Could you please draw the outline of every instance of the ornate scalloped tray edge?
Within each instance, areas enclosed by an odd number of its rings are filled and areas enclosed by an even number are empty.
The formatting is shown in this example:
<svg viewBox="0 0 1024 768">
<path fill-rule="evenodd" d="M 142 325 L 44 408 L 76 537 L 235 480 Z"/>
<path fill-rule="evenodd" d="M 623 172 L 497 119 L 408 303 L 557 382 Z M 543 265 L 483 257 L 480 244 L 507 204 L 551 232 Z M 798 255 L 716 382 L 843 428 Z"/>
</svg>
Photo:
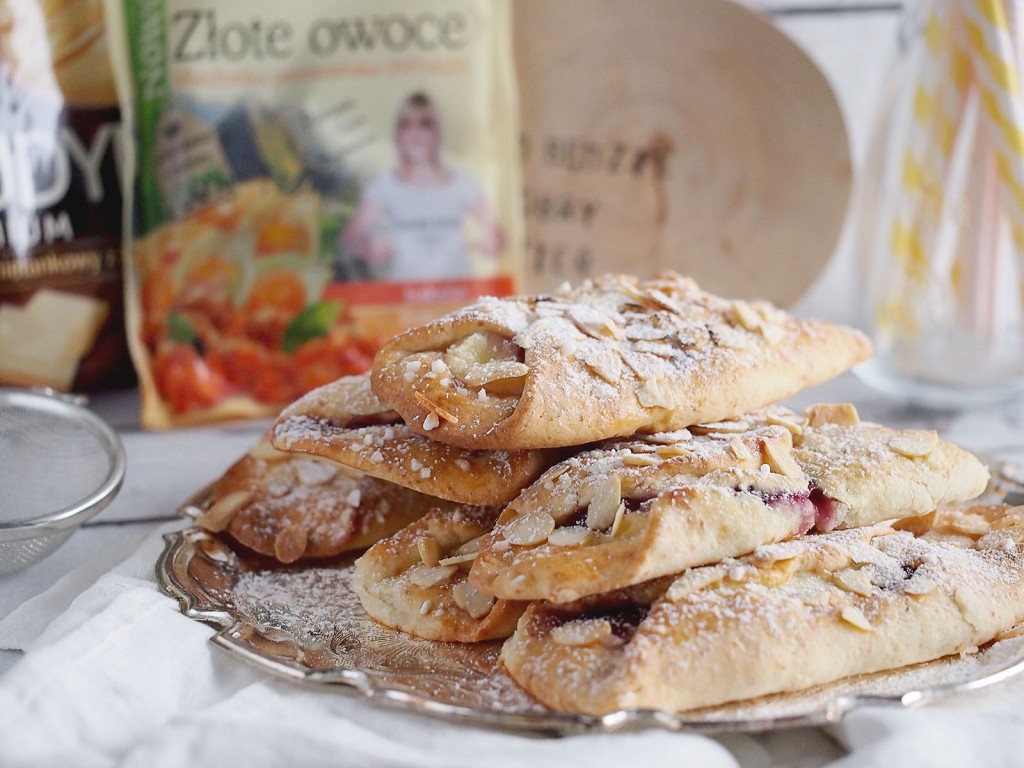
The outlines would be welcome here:
<svg viewBox="0 0 1024 768">
<path fill-rule="evenodd" d="M 653 727 L 692 732 L 755 732 L 834 723 L 856 708 L 867 706 L 910 707 L 995 684 L 1024 671 L 1024 636 L 1011 637 L 990 644 L 973 655 L 956 656 L 894 671 L 850 679 L 804 691 L 686 713 L 645 710 L 622 710 L 598 717 L 557 714 L 536 703 L 505 674 L 498 661 L 500 643 L 460 644 L 423 641 L 378 625 L 366 616 L 348 583 L 353 557 L 287 568 L 231 547 L 227 541 L 193 526 L 165 536 L 166 546 L 155 567 L 159 585 L 179 602 L 183 614 L 220 630 L 211 641 L 231 654 L 269 672 L 312 686 L 339 686 L 379 704 L 462 722 L 513 731 L 554 734 L 615 731 Z M 210 502 L 210 489 L 203 490 L 178 510 L 183 517 L 194 520 Z"/>
</svg>

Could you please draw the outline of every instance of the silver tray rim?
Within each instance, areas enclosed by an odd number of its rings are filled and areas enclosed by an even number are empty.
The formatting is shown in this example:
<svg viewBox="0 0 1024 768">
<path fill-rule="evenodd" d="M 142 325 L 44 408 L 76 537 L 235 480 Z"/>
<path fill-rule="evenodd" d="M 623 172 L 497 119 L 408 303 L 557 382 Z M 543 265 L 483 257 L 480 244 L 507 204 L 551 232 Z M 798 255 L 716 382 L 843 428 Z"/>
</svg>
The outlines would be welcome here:
<svg viewBox="0 0 1024 768">
<path fill-rule="evenodd" d="M 900 694 L 840 693 L 823 701 L 819 707 L 797 714 L 748 718 L 708 718 L 700 715 L 648 709 L 624 709 L 597 716 L 551 712 L 527 713 L 497 711 L 446 703 L 380 683 L 358 668 L 314 669 L 296 661 L 285 661 L 263 654 L 244 641 L 255 628 L 230 605 L 218 601 L 211 595 L 192 591 L 181 576 L 196 551 L 195 543 L 213 536 L 193 525 L 164 535 L 165 546 L 155 564 L 155 576 L 162 591 L 176 599 L 183 615 L 219 630 L 209 641 L 236 658 L 276 676 L 310 687 L 333 686 L 380 706 L 436 717 L 447 721 L 524 734 L 564 736 L 586 733 L 611 733 L 656 728 L 671 731 L 703 734 L 754 733 L 833 725 L 858 708 L 873 707 L 912 708 L 997 685 L 1024 672 L 1024 635 L 1007 663 L 975 678 L 927 687 L 913 687 Z M 176 511 L 187 521 L 196 519 L 212 502 L 213 483 L 195 494 Z M 887 672 L 868 677 L 883 679 Z"/>
</svg>

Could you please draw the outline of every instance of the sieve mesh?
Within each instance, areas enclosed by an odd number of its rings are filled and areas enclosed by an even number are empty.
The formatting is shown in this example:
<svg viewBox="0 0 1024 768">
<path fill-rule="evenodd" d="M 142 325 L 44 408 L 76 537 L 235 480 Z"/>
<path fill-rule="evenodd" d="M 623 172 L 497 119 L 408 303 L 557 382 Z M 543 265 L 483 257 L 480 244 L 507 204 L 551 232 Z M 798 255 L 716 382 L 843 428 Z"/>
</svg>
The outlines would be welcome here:
<svg viewBox="0 0 1024 768">
<path fill-rule="evenodd" d="M 67 528 L 48 533 L 42 533 L 34 538 L 11 541 L 0 541 L 0 574 L 8 573 L 27 566 L 50 554 L 69 538 L 75 528 Z"/>
<path fill-rule="evenodd" d="M 77 404 L 74 399 L 52 394 L 0 388 L 0 574 L 8 573 L 31 564 L 53 552 L 72 534 L 76 527 L 106 506 L 120 487 L 125 468 L 124 448 L 117 434 L 99 418 Z"/>
<path fill-rule="evenodd" d="M 98 491 L 109 476 L 114 459 L 107 441 L 92 423 L 71 418 L 65 411 L 31 407 L 15 402 L 0 402 L 0 523 L 28 522 L 54 513 L 79 503 Z"/>
</svg>

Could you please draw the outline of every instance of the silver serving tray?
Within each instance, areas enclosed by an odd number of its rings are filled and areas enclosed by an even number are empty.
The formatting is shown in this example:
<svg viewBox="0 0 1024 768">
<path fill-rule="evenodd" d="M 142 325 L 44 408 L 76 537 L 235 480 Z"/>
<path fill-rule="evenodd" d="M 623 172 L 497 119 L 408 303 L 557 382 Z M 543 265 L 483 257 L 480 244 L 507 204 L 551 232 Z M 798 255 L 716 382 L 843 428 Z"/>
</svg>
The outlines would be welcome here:
<svg viewBox="0 0 1024 768">
<path fill-rule="evenodd" d="M 652 727 L 695 732 L 754 732 L 834 723 L 858 707 L 880 705 L 907 708 L 1000 683 L 1024 670 L 1024 634 L 999 640 L 972 654 L 951 657 L 890 672 L 853 678 L 803 691 L 684 713 L 649 710 L 621 710 L 599 717 L 554 713 L 533 700 L 506 675 L 498 661 L 501 642 L 466 644 L 423 641 L 369 620 L 349 585 L 353 557 L 286 567 L 232 547 L 229 541 L 193 526 L 165 536 L 166 546 L 156 565 L 156 577 L 164 590 L 179 601 L 183 614 L 219 629 L 212 642 L 233 655 L 267 671 L 312 686 L 339 686 L 380 704 L 458 721 L 515 731 L 554 734 L 605 732 Z M 1020 493 L 1019 481 L 1001 470 L 993 473 L 997 500 Z M 210 504 L 210 489 L 206 489 L 178 511 L 192 520 Z M 1000 477 L 1016 488 L 999 488 Z"/>
</svg>

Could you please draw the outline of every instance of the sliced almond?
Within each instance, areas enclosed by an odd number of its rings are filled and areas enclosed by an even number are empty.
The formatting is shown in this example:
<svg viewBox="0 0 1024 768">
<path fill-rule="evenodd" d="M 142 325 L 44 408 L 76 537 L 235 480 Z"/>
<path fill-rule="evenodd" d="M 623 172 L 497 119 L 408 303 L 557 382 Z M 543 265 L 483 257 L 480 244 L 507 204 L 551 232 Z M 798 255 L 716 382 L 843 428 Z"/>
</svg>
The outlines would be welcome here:
<svg viewBox="0 0 1024 768">
<path fill-rule="evenodd" d="M 276 464 L 262 477 L 261 486 L 265 493 L 273 498 L 279 498 L 287 494 L 294 486 L 296 479 L 294 467 L 290 464 Z"/>
<path fill-rule="evenodd" d="M 239 510 L 249 503 L 252 497 L 251 493 L 244 491 L 236 491 L 224 496 L 211 505 L 209 509 L 196 519 L 196 525 L 208 531 L 217 532 L 225 530 Z"/>
<path fill-rule="evenodd" d="M 642 439 L 644 442 L 656 445 L 672 445 L 692 440 L 692 434 L 687 428 L 678 430 L 646 434 L 636 435 L 636 439 Z"/>
<path fill-rule="evenodd" d="M 465 611 L 474 619 L 480 619 L 489 614 L 496 601 L 495 597 L 477 589 L 466 581 L 461 581 L 452 588 L 452 597 L 456 604 Z"/>
<path fill-rule="evenodd" d="M 407 578 L 415 585 L 423 589 L 430 588 L 448 581 L 459 569 L 455 565 L 443 566 L 440 565 L 432 567 L 421 564 L 416 564 L 406 571 Z"/>
<path fill-rule="evenodd" d="M 773 412 L 768 413 L 766 418 L 768 425 L 781 426 L 788 430 L 794 436 L 801 436 L 804 430 L 794 414 L 782 412 Z"/>
<path fill-rule="evenodd" d="M 969 536 L 980 536 L 988 533 L 990 527 L 988 522 L 984 516 L 978 514 L 968 513 L 962 513 L 951 516 L 950 524 L 950 528 L 956 532 L 965 534 Z"/>
<path fill-rule="evenodd" d="M 785 312 L 770 302 L 763 300 L 754 300 L 749 302 L 751 307 L 759 314 L 764 322 L 777 325 L 783 325 L 789 322 L 789 318 Z"/>
<path fill-rule="evenodd" d="M 728 569 L 724 566 L 707 566 L 709 567 L 694 568 L 683 572 L 671 585 L 664 596 L 670 602 L 676 602 L 691 594 L 705 589 L 721 582 L 727 575 Z"/>
<path fill-rule="evenodd" d="M 617 508 L 614 515 L 610 530 L 610 536 L 615 537 L 619 532 L 622 526 L 625 515 L 625 505 L 621 502 Z"/>
<path fill-rule="evenodd" d="M 763 320 L 760 314 L 751 305 L 744 301 L 737 301 L 733 303 L 731 310 L 731 319 L 748 331 L 756 331 L 761 327 Z"/>
<path fill-rule="evenodd" d="M 623 465 L 634 467 L 643 467 L 654 466 L 660 464 L 662 460 L 659 456 L 650 454 L 641 454 L 630 452 L 623 456 L 622 461 Z"/>
<path fill-rule="evenodd" d="M 429 567 L 434 567 L 438 565 L 443 553 L 439 542 L 431 536 L 422 536 L 417 539 L 416 543 L 417 549 L 423 563 Z"/>
<path fill-rule="evenodd" d="M 637 391 L 637 398 L 641 406 L 645 408 L 663 408 L 670 409 L 674 407 L 675 401 L 671 387 L 667 377 L 646 379 Z"/>
<path fill-rule="evenodd" d="M 673 330 L 666 328 L 662 328 L 640 323 L 633 323 L 626 326 L 623 331 L 624 337 L 628 340 L 636 342 L 643 341 L 658 341 L 672 338 L 674 334 Z"/>
<path fill-rule="evenodd" d="M 283 563 L 291 563 L 299 559 L 305 552 L 308 540 L 308 535 L 304 526 L 300 524 L 290 524 L 280 531 L 275 538 L 274 545 L 274 552 L 276 559 Z"/>
<path fill-rule="evenodd" d="M 482 541 L 482 537 L 478 536 L 466 541 L 455 550 L 455 554 L 479 553 Z"/>
<path fill-rule="evenodd" d="M 672 359 L 678 354 L 678 350 L 670 344 L 644 340 L 646 341 L 638 341 L 634 346 L 635 351 L 641 353 L 648 354 L 667 359 Z"/>
<path fill-rule="evenodd" d="M 615 350 L 604 348 L 600 348 L 590 353 L 584 360 L 584 364 L 597 375 L 610 384 L 615 385 L 620 381 L 622 373 L 622 358 Z"/>
<path fill-rule="evenodd" d="M 786 477 L 803 477 L 803 471 L 793 456 L 790 447 L 779 440 L 762 438 L 760 441 L 763 455 L 771 470 Z"/>
<path fill-rule="evenodd" d="M 338 473 L 337 466 L 311 458 L 293 462 L 296 478 L 302 486 L 313 487 L 324 484 L 333 479 Z"/>
<path fill-rule="evenodd" d="M 845 607 L 840 611 L 840 616 L 842 620 L 861 630 L 868 631 L 873 631 L 873 626 L 861 610 L 855 606 L 850 605 Z"/>
<path fill-rule="evenodd" d="M 596 339 L 610 338 L 617 340 L 622 339 L 622 333 L 618 326 L 612 318 L 603 312 L 591 306 L 580 304 L 574 304 L 569 307 L 568 312 L 569 317 L 581 332 Z"/>
<path fill-rule="evenodd" d="M 646 298 L 650 303 L 657 307 L 679 315 L 684 314 L 684 310 L 681 304 L 663 291 L 656 289 L 647 290 Z"/>
<path fill-rule="evenodd" d="M 440 406 L 430 400 L 420 392 L 414 391 L 414 396 L 419 404 L 429 411 L 435 414 L 439 419 L 443 419 L 453 424 L 457 425 L 459 421 L 455 415 L 447 411 Z"/>
<path fill-rule="evenodd" d="M 826 592 L 818 592 L 804 597 L 801 602 L 805 605 L 812 607 L 819 607 L 827 605 L 831 602 L 829 594 Z"/>
<path fill-rule="evenodd" d="M 1015 527 L 1024 527 L 1024 515 L 1016 513 L 1012 514 L 1008 513 L 996 519 L 989 524 L 990 529 L 994 531 L 1003 530 Z"/>
<path fill-rule="evenodd" d="M 565 526 L 567 527 L 556 528 L 548 537 L 548 542 L 555 546 L 576 546 L 584 544 L 591 536 L 591 531 L 587 528 L 579 526 Z"/>
<path fill-rule="evenodd" d="M 614 521 L 616 511 L 622 501 L 621 488 L 621 480 L 616 474 L 604 478 L 594 486 L 593 495 L 588 507 L 586 519 L 586 526 L 592 530 L 606 530 Z"/>
<path fill-rule="evenodd" d="M 736 419 L 702 424 L 689 427 L 689 431 L 694 435 L 719 434 L 741 434 L 749 431 L 752 426 L 749 422 L 741 419 Z"/>
<path fill-rule="evenodd" d="M 739 350 L 749 350 L 757 345 L 757 342 L 747 331 L 724 325 L 714 328 L 714 340 L 717 345 L 730 349 Z"/>
<path fill-rule="evenodd" d="M 286 452 L 277 450 L 268 440 L 262 440 L 249 450 L 249 456 L 256 459 L 267 461 L 278 461 L 293 455 Z"/>
<path fill-rule="evenodd" d="M 846 591 L 867 597 L 874 594 L 874 586 L 872 582 L 871 575 L 869 571 L 861 569 L 845 569 L 832 574 L 832 579 L 835 584 Z"/>
<path fill-rule="evenodd" d="M 818 427 L 825 424 L 835 424 L 841 426 L 855 426 L 861 422 L 856 407 L 849 403 L 823 403 L 810 406 L 806 412 L 806 422 L 809 427 Z"/>
<path fill-rule="evenodd" d="M 504 538 L 511 544 L 521 546 L 531 546 L 546 541 L 555 527 L 555 522 L 551 515 L 541 511 L 532 511 L 509 524 L 504 531 Z"/>
<path fill-rule="evenodd" d="M 563 493 L 556 490 L 544 500 L 543 507 L 546 513 L 552 517 L 559 524 L 577 512 L 581 506 L 586 506 L 579 502 L 579 496 L 575 493 Z"/>
<path fill-rule="evenodd" d="M 685 326 L 677 331 L 676 338 L 681 345 L 685 348 L 698 348 L 707 344 L 711 337 L 707 326 L 702 323 L 693 323 Z"/>
<path fill-rule="evenodd" d="M 460 553 L 440 560 L 438 564 L 441 566 L 448 566 L 457 565 L 475 560 L 480 554 L 477 550 L 472 552 Z"/>
<path fill-rule="evenodd" d="M 937 588 L 938 584 L 934 579 L 923 577 L 912 577 L 903 584 L 903 592 L 912 595 L 922 595 L 931 593 Z"/>
<path fill-rule="evenodd" d="M 525 377 L 530 368 L 525 364 L 514 360 L 496 360 L 487 363 L 475 364 L 469 367 L 461 378 L 467 384 L 474 387 L 480 387 L 499 380 L 518 379 Z"/>
<path fill-rule="evenodd" d="M 603 619 L 586 619 L 571 621 L 554 628 L 551 632 L 551 637 L 556 643 L 566 646 L 586 646 L 598 643 L 612 634 L 612 628 L 609 620 Z"/>
<path fill-rule="evenodd" d="M 770 346 L 775 346 L 782 342 L 788 335 L 787 329 L 784 326 L 772 323 L 763 323 L 758 330 Z"/>
<path fill-rule="evenodd" d="M 799 540 L 788 540 L 763 546 L 756 551 L 758 565 L 765 565 L 799 559 L 809 551 L 806 544 Z"/>
<path fill-rule="evenodd" d="M 672 458 L 687 455 L 693 452 L 693 448 L 684 444 L 671 444 L 667 445 L 658 445 L 655 450 L 656 454 L 663 458 Z"/>
<path fill-rule="evenodd" d="M 938 434 L 933 430 L 900 430 L 889 442 L 889 447 L 895 452 L 909 459 L 925 458 L 933 452 L 938 444 Z"/>
<path fill-rule="evenodd" d="M 749 460 L 754 458 L 754 454 L 744 441 L 738 438 L 733 438 L 729 444 L 729 451 L 737 460 Z"/>
</svg>

